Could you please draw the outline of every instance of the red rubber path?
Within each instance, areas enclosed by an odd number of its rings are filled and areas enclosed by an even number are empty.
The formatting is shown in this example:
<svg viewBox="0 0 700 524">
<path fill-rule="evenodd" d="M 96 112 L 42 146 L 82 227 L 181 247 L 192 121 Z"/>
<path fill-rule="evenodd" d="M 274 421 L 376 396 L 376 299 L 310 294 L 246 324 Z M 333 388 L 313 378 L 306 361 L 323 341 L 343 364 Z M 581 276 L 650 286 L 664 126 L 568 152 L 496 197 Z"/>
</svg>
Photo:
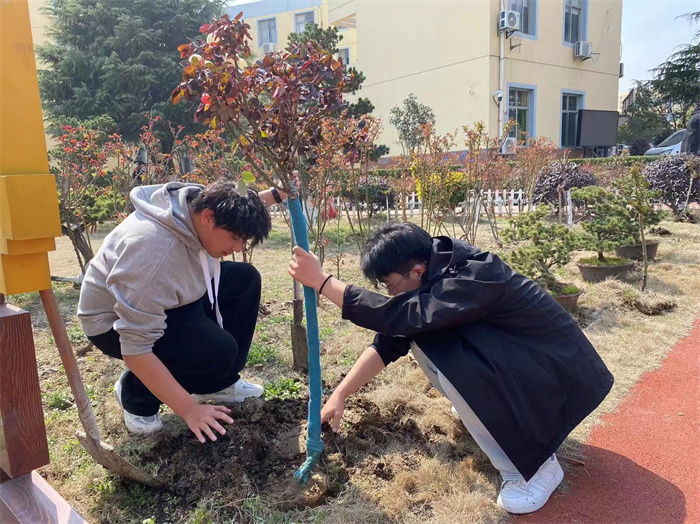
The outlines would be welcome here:
<svg viewBox="0 0 700 524">
<path fill-rule="evenodd" d="M 672 350 L 657 370 L 644 374 L 615 412 L 604 416 L 602 424 L 594 429 L 584 447 L 586 467 L 572 466 L 565 477 L 571 485 L 566 491 L 558 490 L 543 509 L 533 514 L 512 518 L 514 524 L 700 524 L 700 318 L 689 335 Z"/>
</svg>

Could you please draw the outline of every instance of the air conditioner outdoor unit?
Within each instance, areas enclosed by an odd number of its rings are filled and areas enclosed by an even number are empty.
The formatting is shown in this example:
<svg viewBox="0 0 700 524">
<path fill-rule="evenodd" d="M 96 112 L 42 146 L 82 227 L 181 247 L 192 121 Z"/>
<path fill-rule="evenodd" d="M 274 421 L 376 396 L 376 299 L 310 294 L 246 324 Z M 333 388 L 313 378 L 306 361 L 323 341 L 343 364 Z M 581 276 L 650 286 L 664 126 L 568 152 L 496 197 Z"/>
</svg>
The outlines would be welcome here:
<svg viewBox="0 0 700 524">
<path fill-rule="evenodd" d="M 262 46 L 263 52 L 267 54 L 268 53 L 273 53 L 275 50 L 275 44 L 273 43 L 264 43 Z"/>
<path fill-rule="evenodd" d="M 517 147 L 517 139 L 513 137 L 507 137 L 502 147 L 501 152 L 503 154 L 515 154 Z"/>
<path fill-rule="evenodd" d="M 593 54 L 593 47 L 591 42 L 581 41 L 575 42 L 574 51 L 574 57 L 577 59 L 586 60 L 591 58 Z"/>
<path fill-rule="evenodd" d="M 521 31 L 520 13 L 518 11 L 508 10 L 503 10 L 500 14 L 499 25 L 498 27 L 500 32 L 507 31 Z"/>
</svg>

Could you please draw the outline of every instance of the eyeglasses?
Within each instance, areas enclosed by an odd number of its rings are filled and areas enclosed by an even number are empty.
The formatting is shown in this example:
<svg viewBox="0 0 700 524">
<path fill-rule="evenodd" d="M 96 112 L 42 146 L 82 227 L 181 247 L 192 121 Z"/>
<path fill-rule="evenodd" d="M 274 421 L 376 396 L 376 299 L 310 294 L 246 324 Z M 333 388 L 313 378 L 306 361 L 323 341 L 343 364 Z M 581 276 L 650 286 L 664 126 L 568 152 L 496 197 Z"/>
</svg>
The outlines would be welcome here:
<svg viewBox="0 0 700 524">
<path fill-rule="evenodd" d="M 394 289 L 397 284 L 407 278 L 416 266 L 413 266 L 409 271 L 404 274 L 399 281 L 392 285 L 386 283 L 381 281 L 378 284 L 378 286 L 385 291 L 392 295 L 396 294 L 395 293 Z"/>
</svg>

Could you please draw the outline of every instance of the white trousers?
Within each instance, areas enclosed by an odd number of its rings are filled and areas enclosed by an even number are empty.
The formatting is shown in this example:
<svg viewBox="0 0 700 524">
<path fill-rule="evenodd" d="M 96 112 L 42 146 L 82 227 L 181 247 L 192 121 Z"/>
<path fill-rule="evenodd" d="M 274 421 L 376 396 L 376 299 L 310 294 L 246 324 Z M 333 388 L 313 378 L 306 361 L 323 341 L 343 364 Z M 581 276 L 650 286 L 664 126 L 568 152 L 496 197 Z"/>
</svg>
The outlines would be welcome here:
<svg viewBox="0 0 700 524">
<path fill-rule="evenodd" d="M 519 480 L 523 479 L 517 469 L 464 399 L 446 377 L 439 371 L 425 354 L 415 343 L 411 343 L 412 354 L 434 387 L 452 402 L 461 420 L 479 447 L 487 456 L 494 467 L 499 470 L 503 480 Z"/>
</svg>

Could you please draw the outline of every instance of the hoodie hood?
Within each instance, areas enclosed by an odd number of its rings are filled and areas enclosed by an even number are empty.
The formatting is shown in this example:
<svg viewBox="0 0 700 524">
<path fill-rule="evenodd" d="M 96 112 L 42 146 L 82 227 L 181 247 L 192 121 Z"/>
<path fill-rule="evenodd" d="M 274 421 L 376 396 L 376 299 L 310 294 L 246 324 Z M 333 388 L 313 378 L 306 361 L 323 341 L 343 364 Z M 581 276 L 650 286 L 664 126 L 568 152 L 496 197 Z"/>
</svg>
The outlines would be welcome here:
<svg viewBox="0 0 700 524">
<path fill-rule="evenodd" d="M 134 206 L 136 212 L 158 223 L 171 232 L 189 248 L 198 251 L 204 249 L 195 231 L 188 207 L 188 199 L 192 199 L 201 191 L 204 186 L 197 184 L 185 184 L 178 182 L 171 182 L 163 185 L 140 186 L 133 189 L 130 194 L 130 198 Z"/>
<path fill-rule="evenodd" d="M 433 283 L 440 279 L 448 272 L 453 272 L 457 269 L 468 265 L 470 260 L 473 260 L 483 253 L 479 249 L 464 241 L 443 236 L 433 238 L 432 251 L 428 265 L 428 270 L 423 274 L 428 283 Z"/>
<path fill-rule="evenodd" d="M 78 308 L 78 315 L 86 335 L 95 336 L 113 329 L 119 333 L 122 355 L 136 355 L 152 351 L 153 345 L 163 334 L 167 326 L 167 311 L 191 304 L 207 295 L 220 327 L 223 323 L 218 307 L 217 295 L 221 271 L 220 262 L 206 253 L 196 233 L 188 206 L 188 200 L 202 190 L 202 186 L 174 182 L 163 185 L 136 187 L 130 196 L 136 210 L 108 234 L 87 269 L 83 282 Z"/>
</svg>

